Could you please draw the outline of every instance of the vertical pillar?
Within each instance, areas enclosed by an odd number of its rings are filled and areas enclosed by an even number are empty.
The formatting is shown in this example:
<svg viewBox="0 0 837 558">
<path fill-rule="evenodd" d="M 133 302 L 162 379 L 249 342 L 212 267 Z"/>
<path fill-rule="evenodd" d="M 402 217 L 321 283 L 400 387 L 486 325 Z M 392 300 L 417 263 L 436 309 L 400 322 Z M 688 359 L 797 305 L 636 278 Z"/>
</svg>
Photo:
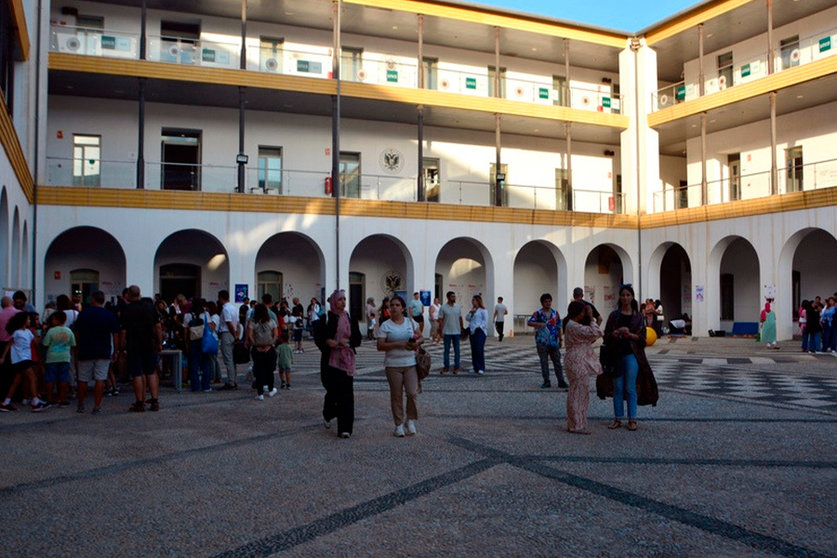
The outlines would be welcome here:
<svg viewBox="0 0 837 558">
<path fill-rule="evenodd" d="M 705 96 L 705 75 L 704 52 L 704 30 L 703 23 L 698 24 L 699 44 L 699 96 Z"/>
<path fill-rule="evenodd" d="M 572 154 L 572 122 L 565 122 L 566 132 L 566 145 L 567 157 L 566 161 L 567 171 L 567 211 L 574 211 L 573 177 Z"/>
<path fill-rule="evenodd" d="M 138 143 L 137 158 L 136 181 L 136 188 L 143 189 L 145 185 L 144 172 L 144 132 L 145 110 L 145 90 L 146 78 L 139 78 L 138 83 Z M 140 51 L 139 54 L 141 60 L 145 60 L 147 56 L 146 45 L 146 33 L 147 11 L 146 0 L 142 0 L 141 9 Z"/>
<path fill-rule="evenodd" d="M 246 88 L 242 86 L 239 89 L 239 139 L 237 163 L 238 167 L 237 184 L 237 192 L 241 193 L 245 192 L 245 119 L 246 92 Z M 241 0 L 241 38 L 240 61 L 240 69 L 246 70 L 246 19 L 247 5 L 246 0 Z"/>
<path fill-rule="evenodd" d="M 768 56 L 768 74 L 773 74 L 775 71 L 775 61 L 773 35 L 773 23 L 772 0 L 766 0 L 767 16 L 767 26 Z"/>
<path fill-rule="evenodd" d="M 770 181 L 771 195 L 778 195 L 778 169 L 777 154 L 776 150 L 777 144 L 776 111 L 777 105 L 777 93 L 773 91 L 769 93 L 770 107 L 770 122 L 771 144 L 771 168 Z"/>
<path fill-rule="evenodd" d="M 700 114 L 701 134 L 701 185 L 700 204 L 705 206 L 708 202 L 707 164 L 706 160 L 707 156 L 706 151 L 706 138 L 707 118 L 707 114 L 705 111 Z"/>
<path fill-rule="evenodd" d="M 501 118 L 499 113 L 495 113 L 495 171 L 494 198 L 493 202 L 495 206 L 499 207 L 503 206 L 505 179 L 505 175 L 501 171 Z M 502 97 L 500 88 L 501 84 L 500 49 L 500 27 L 494 27 L 495 51 L 494 94 L 496 98 Z"/>
<path fill-rule="evenodd" d="M 418 42 L 417 65 L 417 73 L 418 79 L 417 88 L 420 89 L 424 88 L 425 84 L 423 57 L 423 37 L 424 23 L 423 14 L 418 14 L 417 18 L 418 28 Z"/>
<path fill-rule="evenodd" d="M 418 161 L 417 184 L 417 201 L 422 202 L 426 201 L 426 188 L 423 169 L 423 113 L 424 109 L 423 105 L 418 105 L 417 110 L 417 155 Z"/>
<path fill-rule="evenodd" d="M 332 75 L 336 83 L 337 93 L 332 98 L 332 166 L 331 170 L 332 194 L 335 199 L 335 288 L 339 289 L 341 284 L 340 253 L 340 191 L 342 187 L 339 174 L 340 154 L 340 113 L 341 109 L 340 102 L 341 86 L 340 73 L 341 39 L 340 34 L 342 5 L 341 0 L 334 0 L 333 5 L 333 36 Z"/>
</svg>

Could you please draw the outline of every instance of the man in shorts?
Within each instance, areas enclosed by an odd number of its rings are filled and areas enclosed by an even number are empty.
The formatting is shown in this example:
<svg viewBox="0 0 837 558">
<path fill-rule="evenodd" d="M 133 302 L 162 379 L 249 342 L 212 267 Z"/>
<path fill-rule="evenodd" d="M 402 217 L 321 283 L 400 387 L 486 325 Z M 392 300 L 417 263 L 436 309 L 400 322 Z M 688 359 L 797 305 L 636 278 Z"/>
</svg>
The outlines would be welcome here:
<svg viewBox="0 0 837 558">
<path fill-rule="evenodd" d="M 141 301 L 140 287 L 132 285 L 128 288 L 127 303 L 120 316 L 121 324 L 120 346 L 126 351 L 128 371 L 132 378 L 136 401 L 128 410 L 132 412 L 145 412 L 145 386 L 144 377 L 151 393 L 149 411 L 158 411 L 159 378 L 156 372 L 156 366 L 159 353 L 162 349 L 162 330 L 153 306 Z"/>
<path fill-rule="evenodd" d="M 89 382 L 95 379 L 93 415 L 100 414 L 105 384 L 111 362 L 117 359 L 118 353 L 115 348 L 119 347 L 119 323 L 114 313 L 104 308 L 105 296 L 103 292 L 97 291 L 91 295 L 90 305 L 81 311 L 74 325 L 76 337 L 78 370 L 78 395 L 77 413 L 85 413 L 85 398 Z"/>
</svg>

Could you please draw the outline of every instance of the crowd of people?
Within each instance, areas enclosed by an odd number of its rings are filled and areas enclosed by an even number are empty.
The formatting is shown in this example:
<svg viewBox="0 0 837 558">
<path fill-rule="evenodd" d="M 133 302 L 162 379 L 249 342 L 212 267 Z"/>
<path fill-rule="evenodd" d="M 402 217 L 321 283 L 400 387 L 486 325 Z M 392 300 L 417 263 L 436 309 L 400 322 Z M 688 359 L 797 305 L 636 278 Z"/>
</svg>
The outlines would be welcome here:
<svg viewBox="0 0 837 558">
<path fill-rule="evenodd" d="M 837 292 L 832 297 L 827 297 L 824 303 L 819 295 L 812 300 L 803 300 L 798 311 L 798 318 L 802 341 L 801 347 L 803 352 L 814 354 L 820 352 L 828 353 L 837 352 L 837 320 L 835 316 L 837 312 Z"/>
</svg>

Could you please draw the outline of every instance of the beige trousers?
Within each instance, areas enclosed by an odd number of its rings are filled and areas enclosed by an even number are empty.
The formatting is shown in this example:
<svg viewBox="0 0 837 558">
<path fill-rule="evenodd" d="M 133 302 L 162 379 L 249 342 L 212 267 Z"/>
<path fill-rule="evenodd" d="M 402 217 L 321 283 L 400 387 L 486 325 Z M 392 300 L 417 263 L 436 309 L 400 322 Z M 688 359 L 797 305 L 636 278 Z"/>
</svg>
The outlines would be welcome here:
<svg viewBox="0 0 837 558">
<path fill-rule="evenodd" d="M 417 414 L 416 399 L 418 391 L 418 378 L 415 366 L 408 367 L 386 367 L 386 374 L 390 389 L 390 399 L 393 418 L 396 426 L 406 423 L 405 417 L 403 393 L 406 392 L 407 401 L 406 406 L 406 418 L 412 420 L 417 420 Z"/>
</svg>

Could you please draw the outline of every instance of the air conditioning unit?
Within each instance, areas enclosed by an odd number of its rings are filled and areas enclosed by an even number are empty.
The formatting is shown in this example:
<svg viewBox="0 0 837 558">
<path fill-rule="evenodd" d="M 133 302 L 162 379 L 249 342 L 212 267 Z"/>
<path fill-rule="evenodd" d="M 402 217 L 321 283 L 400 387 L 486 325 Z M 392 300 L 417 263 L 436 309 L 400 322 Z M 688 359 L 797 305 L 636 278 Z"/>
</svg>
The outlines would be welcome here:
<svg viewBox="0 0 837 558">
<path fill-rule="evenodd" d="M 265 68 L 268 72 L 277 72 L 279 67 L 279 62 L 276 58 L 273 57 L 266 59 L 264 64 Z"/>
<path fill-rule="evenodd" d="M 65 33 L 57 33 L 58 51 L 65 53 L 77 53 L 81 51 L 81 41 L 75 34 Z"/>
</svg>

